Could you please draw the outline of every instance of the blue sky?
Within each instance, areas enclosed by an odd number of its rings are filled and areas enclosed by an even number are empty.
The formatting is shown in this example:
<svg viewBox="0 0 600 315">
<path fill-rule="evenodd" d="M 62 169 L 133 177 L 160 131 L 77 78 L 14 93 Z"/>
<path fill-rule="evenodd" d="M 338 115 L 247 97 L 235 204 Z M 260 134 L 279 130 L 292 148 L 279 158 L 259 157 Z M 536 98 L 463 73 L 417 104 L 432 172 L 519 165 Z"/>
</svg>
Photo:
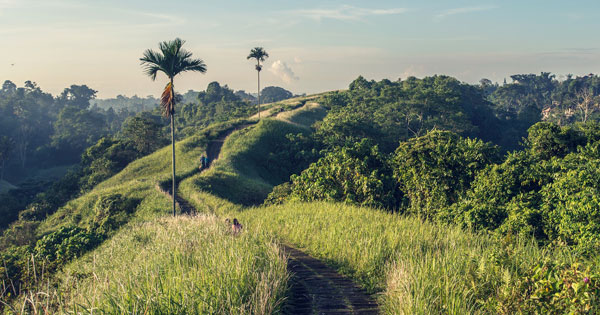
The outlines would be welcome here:
<svg viewBox="0 0 600 315">
<path fill-rule="evenodd" d="M 359 75 L 374 79 L 445 74 L 473 83 L 484 77 L 499 82 L 515 73 L 536 73 L 548 71 L 559 75 L 597 73 L 600 68 L 600 45 L 597 32 L 600 28 L 600 1 L 267 1 L 176 1 L 0 0 L 0 80 L 10 79 L 21 86 L 25 80 L 34 80 L 45 90 L 57 93 L 70 84 L 85 84 L 99 91 L 99 97 L 112 97 L 118 94 L 157 95 L 164 84 L 160 77 L 153 83 L 143 74 L 138 59 L 146 48 L 156 48 L 159 41 L 182 37 L 195 56 L 204 59 L 208 67 L 207 74 L 185 74 L 175 82 L 180 91 L 204 89 L 209 82 L 216 80 L 237 90 L 256 91 L 256 75 L 252 63 L 245 58 L 252 47 L 262 46 L 271 54 L 261 75 L 263 86 L 278 85 L 297 93 L 312 93 L 343 88 Z"/>
</svg>

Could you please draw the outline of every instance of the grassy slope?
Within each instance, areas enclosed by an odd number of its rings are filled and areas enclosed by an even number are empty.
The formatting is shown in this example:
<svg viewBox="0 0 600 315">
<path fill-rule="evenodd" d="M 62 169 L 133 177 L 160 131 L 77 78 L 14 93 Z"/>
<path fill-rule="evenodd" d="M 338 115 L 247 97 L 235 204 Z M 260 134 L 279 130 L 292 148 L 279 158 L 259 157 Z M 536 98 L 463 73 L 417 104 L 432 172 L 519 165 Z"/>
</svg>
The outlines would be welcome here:
<svg viewBox="0 0 600 315">
<path fill-rule="evenodd" d="M 310 132 L 308 127 L 324 117 L 326 113 L 323 108 L 314 104 L 294 110 L 295 115 L 287 115 L 282 118 L 270 119 L 263 119 L 258 124 L 233 133 L 224 143 L 219 159 L 214 164 L 210 170 L 189 178 L 182 182 L 180 186 L 181 193 L 199 209 L 207 209 L 212 212 L 218 209 L 223 212 L 223 207 L 230 209 L 237 208 L 234 204 L 245 205 L 251 205 L 260 204 L 270 192 L 274 186 L 289 180 L 290 173 L 285 169 L 280 168 L 277 160 L 272 158 L 272 153 L 276 151 L 281 142 L 286 140 L 286 135 L 290 133 Z M 210 196 L 207 191 L 218 197 Z"/>
<path fill-rule="evenodd" d="M 41 223 L 37 232 L 39 236 L 49 233 L 63 226 L 74 225 L 85 228 L 90 227 L 97 214 L 96 205 L 101 198 L 116 194 L 135 200 L 135 209 L 128 209 L 132 214 L 128 223 L 97 249 L 72 262 L 58 278 L 63 285 L 53 295 L 55 305 L 65 308 L 82 307 L 99 307 L 104 310 L 133 310 L 147 307 L 155 313 L 187 313 L 191 312 L 266 313 L 278 308 L 287 277 L 286 267 L 281 256 L 271 240 L 258 236 L 243 236 L 232 241 L 231 235 L 223 235 L 223 228 L 218 228 L 214 218 L 188 222 L 184 220 L 166 221 L 160 218 L 170 213 L 170 200 L 155 189 L 155 183 L 169 179 L 171 170 L 170 146 L 133 162 L 116 175 L 100 184 L 91 191 L 69 202 Z M 210 139 L 216 139 L 232 126 L 247 123 L 242 120 L 213 126 L 199 134 L 176 143 L 178 176 L 193 173 Z M 213 257 L 221 259 L 199 269 L 196 263 L 176 264 L 181 262 L 176 252 L 169 251 L 171 245 L 177 250 L 182 246 L 189 246 L 187 239 L 198 239 L 191 253 L 179 252 L 181 256 Z M 209 239 L 200 239 L 201 234 L 185 234 L 182 239 L 167 238 L 175 232 L 191 226 L 200 232 L 208 226 L 221 231 Z M 282 132 L 300 132 L 301 127 L 288 125 L 283 127 Z M 236 150 L 233 146 L 224 150 L 236 161 Z M 153 236 L 142 242 L 135 238 L 138 233 Z M 218 267 L 223 268 L 222 273 L 209 276 Z M 192 276 L 191 281 L 177 282 L 180 278 Z M 199 285 L 196 292 L 189 292 L 190 286 Z M 142 303 L 142 298 L 152 298 L 147 304 Z M 169 225 L 169 233 L 161 230 Z M 98 281 L 98 275 L 103 275 L 103 281 Z M 111 283 L 120 283 L 116 289 Z M 78 287 L 76 291 L 69 289 L 74 286 Z M 170 269 L 174 262 L 177 268 Z M 216 202 L 225 203 L 213 197 Z M 273 187 L 267 180 L 268 187 Z"/>
<path fill-rule="evenodd" d="M 43 222 L 38 231 L 42 234 L 55 230 L 60 226 L 75 225 L 86 228 L 95 215 L 94 205 L 100 197 L 112 194 L 120 194 L 125 197 L 134 199 L 138 201 L 138 205 L 134 211 L 134 219 L 143 220 L 169 213 L 170 205 L 168 198 L 157 193 L 154 186 L 158 180 L 170 177 L 171 161 L 170 145 L 152 154 L 131 163 L 123 170 L 116 175 L 100 184 L 91 191 L 78 198 L 71 201 Z M 177 174 L 188 172 L 196 167 L 199 159 L 206 147 L 206 139 L 199 137 L 191 137 L 176 143 Z"/>
<path fill-rule="evenodd" d="M 287 275 L 285 258 L 274 243 L 262 233 L 244 233 L 238 236 L 231 235 L 226 225 L 212 215 L 191 218 L 185 217 L 158 219 L 131 225 L 125 233 L 119 233 L 96 250 L 67 266 L 62 274 L 59 289 L 62 299 L 58 304 L 61 312 L 87 313 L 94 309 L 107 313 L 153 314 L 270 314 L 279 308 L 286 289 Z"/>
<path fill-rule="evenodd" d="M 211 195 L 216 187 L 204 185 L 203 177 L 214 178 L 214 173 L 200 174 L 182 184 L 183 194 L 201 210 L 241 219 L 251 233 L 270 233 L 281 240 L 303 248 L 316 257 L 323 259 L 345 274 L 355 279 L 372 293 L 378 293 L 383 312 L 391 314 L 431 314 L 446 313 L 453 314 L 511 312 L 506 308 L 517 293 L 516 283 L 540 261 L 566 262 L 570 263 L 577 259 L 569 250 L 560 249 L 553 251 L 541 249 L 533 242 L 520 240 L 503 243 L 490 236 L 466 232 L 456 227 L 423 222 L 417 218 L 400 216 L 372 209 L 327 203 L 300 203 L 247 209 L 236 204 L 239 192 L 256 192 L 270 175 L 255 171 L 257 167 L 256 163 L 269 154 L 268 147 L 261 143 L 267 137 L 274 137 L 269 124 L 266 120 L 253 129 L 241 132 L 227 141 L 223 151 L 223 159 L 215 166 L 215 170 L 224 170 L 232 180 L 225 186 L 216 189 L 231 189 L 230 195 L 219 193 Z M 275 115 L 281 122 L 295 126 L 306 127 L 323 117 L 315 111 L 304 113 L 308 106 Z M 247 163 L 239 165 L 232 156 L 244 156 Z"/>
<path fill-rule="evenodd" d="M 284 241 L 303 248 L 312 255 L 326 261 L 345 274 L 355 279 L 372 293 L 381 292 L 380 303 L 387 314 L 441 314 L 494 313 L 499 311 L 497 302 L 511 296 L 516 279 L 541 261 L 570 262 L 576 259 L 567 251 L 551 251 L 539 249 L 533 242 L 514 242 L 502 245 L 496 238 L 466 232 L 456 227 L 427 223 L 413 217 L 406 217 L 366 208 L 320 202 L 312 203 L 293 203 L 285 205 L 255 208 L 250 210 L 231 214 L 237 216 L 252 232 L 267 231 Z"/>
</svg>

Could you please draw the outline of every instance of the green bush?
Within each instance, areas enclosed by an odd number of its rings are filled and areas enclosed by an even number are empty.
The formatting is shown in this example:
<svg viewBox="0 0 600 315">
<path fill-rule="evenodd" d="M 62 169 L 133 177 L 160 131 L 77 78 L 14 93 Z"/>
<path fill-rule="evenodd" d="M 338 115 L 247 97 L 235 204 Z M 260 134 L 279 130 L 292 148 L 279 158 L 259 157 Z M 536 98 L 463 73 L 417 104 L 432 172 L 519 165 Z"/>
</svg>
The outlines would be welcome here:
<svg viewBox="0 0 600 315">
<path fill-rule="evenodd" d="M 582 254 L 595 255 L 600 251 L 600 159 L 590 160 L 575 154 L 571 154 L 562 160 L 553 160 L 555 167 L 560 169 L 555 172 L 556 181 L 543 187 L 540 193 L 543 200 L 541 210 L 547 217 L 547 232 L 551 240 L 559 239 L 564 241 L 580 250 Z"/>
<path fill-rule="evenodd" d="M 546 262 L 535 265 L 522 277 L 517 279 L 516 288 L 511 294 L 503 296 L 499 299 L 498 308 L 499 313 L 510 314 L 518 313 L 523 314 L 597 314 L 600 310 L 600 274 L 596 265 L 585 264 L 580 262 L 555 264 Z"/>
<path fill-rule="evenodd" d="M 127 198 L 124 197 L 120 194 L 111 194 L 99 196 L 93 207 L 94 213 L 95 213 L 93 221 L 91 225 L 91 230 L 103 235 L 115 230 L 119 227 L 127 222 L 130 214 L 134 211 L 138 203 L 135 199 Z"/>
<path fill-rule="evenodd" d="M 380 152 L 377 145 L 373 145 L 371 141 L 364 139 L 352 146 L 347 146 L 328 154 L 311 165 L 299 175 L 292 175 L 291 179 L 292 185 L 289 199 L 293 200 L 308 201 L 320 200 L 339 201 L 354 204 L 391 209 L 397 209 L 400 198 L 391 170 L 387 163 L 387 157 Z"/>
<path fill-rule="evenodd" d="M 33 251 L 36 258 L 46 261 L 49 265 L 55 267 L 60 266 L 74 258 L 80 256 L 84 253 L 95 247 L 101 242 L 101 238 L 97 233 L 88 231 L 77 227 L 62 227 L 57 230 L 45 236 L 38 240 Z"/>
<path fill-rule="evenodd" d="M 498 148 L 491 144 L 478 140 L 465 139 L 451 132 L 445 131 L 433 131 L 421 137 L 414 138 L 400 144 L 393 159 L 394 167 L 394 175 L 398 182 L 400 188 L 407 198 L 409 211 L 430 218 L 434 218 L 438 215 L 438 211 L 456 202 L 461 194 L 469 188 L 478 171 L 490 164 L 499 160 Z"/>
<path fill-rule="evenodd" d="M 264 202 L 265 205 L 275 205 L 284 203 L 292 192 L 292 186 L 290 182 L 286 182 L 284 183 L 274 187 L 272 191 L 267 197 Z"/>
<path fill-rule="evenodd" d="M 600 248 L 600 218 L 598 211 L 600 207 L 600 156 L 597 128 L 592 124 L 576 127 L 560 127 L 546 123 L 533 126 L 527 143 L 529 147 L 522 151 L 510 153 L 502 164 L 490 166 L 478 174 L 470 189 L 458 202 L 443 210 L 445 220 L 452 221 L 476 230 L 494 230 L 503 235 L 521 234 L 526 236 L 533 235 L 541 244 L 551 244 L 555 242 L 563 242 L 577 249 L 580 254 L 588 256 L 597 253 Z"/>
</svg>

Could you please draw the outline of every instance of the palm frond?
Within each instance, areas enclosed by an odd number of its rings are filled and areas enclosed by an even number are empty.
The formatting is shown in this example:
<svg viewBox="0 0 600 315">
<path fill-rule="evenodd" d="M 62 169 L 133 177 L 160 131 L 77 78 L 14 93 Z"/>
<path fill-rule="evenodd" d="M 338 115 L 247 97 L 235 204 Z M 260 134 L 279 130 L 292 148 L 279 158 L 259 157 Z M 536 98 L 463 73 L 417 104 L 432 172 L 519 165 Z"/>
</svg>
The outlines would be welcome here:
<svg viewBox="0 0 600 315">
<path fill-rule="evenodd" d="M 163 66 L 164 60 L 164 56 L 159 53 L 149 49 L 144 52 L 142 59 L 140 58 L 141 63 L 147 75 L 150 76 L 153 81 L 155 80 L 157 75 L 158 71 L 162 71 L 167 73 L 166 68 L 165 70 Z"/>
<path fill-rule="evenodd" d="M 204 63 L 202 59 L 182 59 L 180 63 L 178 68 L 179 72 L 194 71 L 205 73 L 207 70 L 206 64 Z"/>
<path fill-rule="evenodd" d="M 260 62 L 261 61 L 263 61 L 270 56 L 268 54 L 262 47 L 256 47 L 252 49 L 250 53 L 247 57 L 247 59 L 255 59 Z"/>
<path fill-rule="evenodd" d="M 174 92 L 173 86 L 171 82 L 169 82 L 166 86 L 161 96 L 161 107 L 163 115 L 168 118 L 172 115 L 174 114 L 175 97 Z"/>
</svg>

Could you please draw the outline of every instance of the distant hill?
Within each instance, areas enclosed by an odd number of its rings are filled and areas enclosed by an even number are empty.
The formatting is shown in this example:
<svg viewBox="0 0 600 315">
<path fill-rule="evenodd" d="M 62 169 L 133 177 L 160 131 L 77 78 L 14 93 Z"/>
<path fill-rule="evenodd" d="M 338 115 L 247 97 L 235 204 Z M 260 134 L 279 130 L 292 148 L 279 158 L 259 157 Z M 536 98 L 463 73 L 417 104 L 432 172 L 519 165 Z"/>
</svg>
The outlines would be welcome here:
<svg viewBox="0 0 600 315">
<path fill-rule="evenodd" d="M 13 185 L 12 184 L 4 180 L 0 180 L 0 193 L 4 193 L 12 189 L 14 189 L 18 187 Z"/>
</svg>

